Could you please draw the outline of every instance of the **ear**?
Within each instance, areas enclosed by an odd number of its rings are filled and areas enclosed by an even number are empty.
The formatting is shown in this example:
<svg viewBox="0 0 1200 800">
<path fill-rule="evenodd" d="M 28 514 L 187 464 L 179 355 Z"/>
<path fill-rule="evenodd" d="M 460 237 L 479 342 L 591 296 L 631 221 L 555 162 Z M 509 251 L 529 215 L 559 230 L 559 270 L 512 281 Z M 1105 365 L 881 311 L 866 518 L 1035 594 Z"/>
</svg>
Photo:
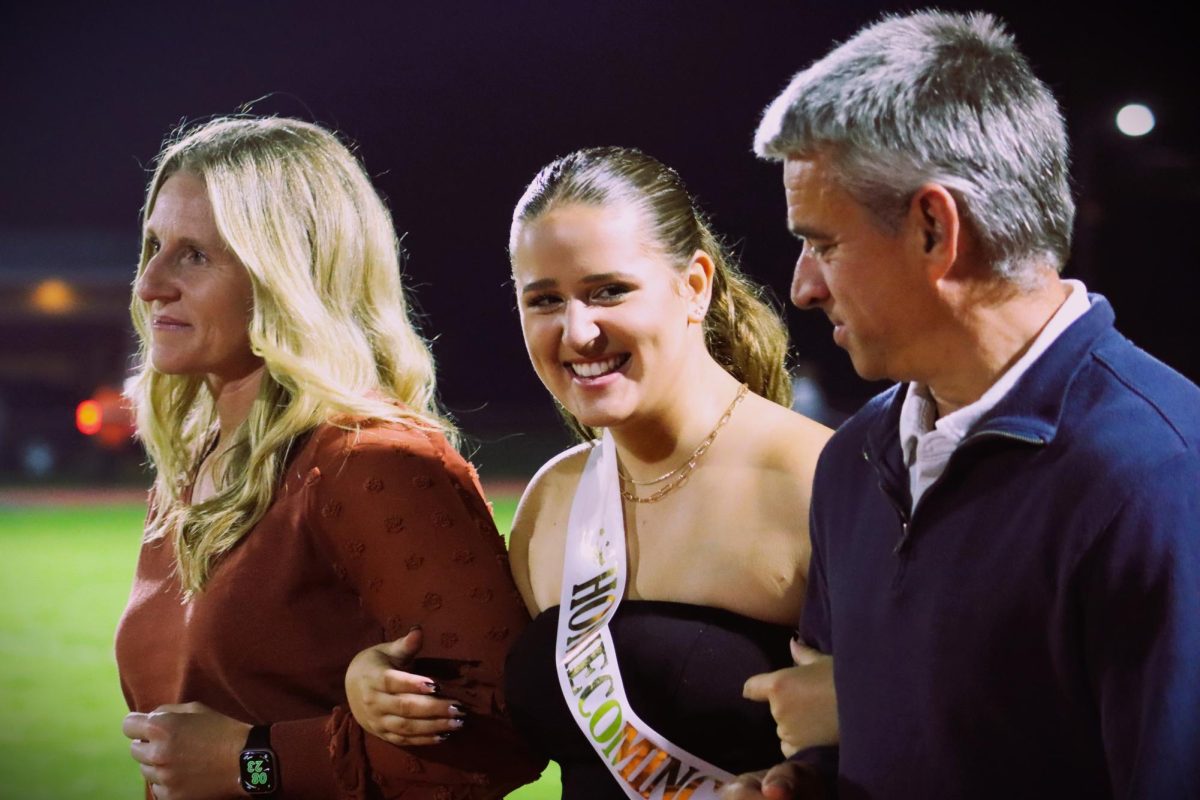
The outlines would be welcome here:
<svg viewBox="0 0 1200 800">
<path fill-rule="evenodd" d="M 715 265 L 711 257 L 704 250 L 697 250 L 691 258 L 683 273 L 683 292 L 689 304 L 688 322 L 693 323 L 702 323 L 710 305 Z"/>
<path fill-rule="evenodd" d="M 910 202 L 907 221 L 911 234 L 910 244 L 918 258 L 922 261 L 928 278 L 934 282 L 945 279 L 959 258 L 961 220 L 955 199 L 944 186 L 934 183 L 927 183 L 918 188 Z"/>
</svg>

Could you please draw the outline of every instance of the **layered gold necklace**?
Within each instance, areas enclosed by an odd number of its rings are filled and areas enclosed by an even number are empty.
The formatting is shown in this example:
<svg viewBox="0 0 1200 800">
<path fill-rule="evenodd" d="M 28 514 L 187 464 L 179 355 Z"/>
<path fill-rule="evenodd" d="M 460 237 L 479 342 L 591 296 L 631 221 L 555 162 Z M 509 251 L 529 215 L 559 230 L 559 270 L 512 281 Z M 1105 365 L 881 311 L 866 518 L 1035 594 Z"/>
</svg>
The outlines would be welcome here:
<svg viewBox="0 0 1200 800">
<path fill-rule="evenodd" d="M 621 487 L 620 494 L 624 499 L 637 503 L 651 503 L 656 502 L 686 483 L 697 464 L 712 444 L 718 433 L 729 421 L 735 409 L 747 394 L 748 386 L 743 383 L 732 401 L 711 431 L 692 453 L 684 464 L 658 477 L 643 481 L 635 480 L 618 467 L 618 475 L 623 482 L 632 486 L 648 486 L 670 481 L 664 486 L 643 498 Z"/>
</svg>

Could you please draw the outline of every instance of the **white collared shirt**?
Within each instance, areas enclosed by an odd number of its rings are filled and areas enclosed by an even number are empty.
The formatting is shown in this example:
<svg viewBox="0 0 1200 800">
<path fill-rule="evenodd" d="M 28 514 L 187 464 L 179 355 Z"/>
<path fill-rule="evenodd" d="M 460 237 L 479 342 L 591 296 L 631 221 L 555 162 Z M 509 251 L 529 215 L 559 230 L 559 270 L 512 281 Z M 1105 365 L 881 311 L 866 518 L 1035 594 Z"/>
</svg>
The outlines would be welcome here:
<svg viewBox="0 0 1200 800">
<path fill-rule="evenodd" d="M 1004 397 L 1044 351 L 1076 320 L 1088 311 L 1090 304 L 1085 286 L 1079 280 L 1064 280 L 1070 293 L 1026 351 L 978 400 L 938 419 L 936 405 L 926 385 L 911 382 L 902 406 L 899 422 L 899 432 L 904 459 L 909 472 L 913 509 L 927 489 L 941 476 L 951 455 L 975 423 Z"/>
</svg>

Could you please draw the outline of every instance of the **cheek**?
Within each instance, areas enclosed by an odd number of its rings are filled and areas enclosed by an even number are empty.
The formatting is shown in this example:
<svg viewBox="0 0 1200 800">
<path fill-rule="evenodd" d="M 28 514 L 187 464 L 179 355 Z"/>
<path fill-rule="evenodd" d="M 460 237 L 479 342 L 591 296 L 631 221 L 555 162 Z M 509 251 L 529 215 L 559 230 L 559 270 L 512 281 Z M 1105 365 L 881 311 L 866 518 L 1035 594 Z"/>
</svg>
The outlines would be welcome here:
<svg viewBox="0 0 1200 800">
<path fill-rule="evenodd" d="M 540 376 L 548 363 L 557 363 L 557 348 L 558 338 L 553 335 L 552 326 L 545 320 L 536 317 L 522 316 L 521 325 L 525 346 L 532 365 Z"/>
</svg>

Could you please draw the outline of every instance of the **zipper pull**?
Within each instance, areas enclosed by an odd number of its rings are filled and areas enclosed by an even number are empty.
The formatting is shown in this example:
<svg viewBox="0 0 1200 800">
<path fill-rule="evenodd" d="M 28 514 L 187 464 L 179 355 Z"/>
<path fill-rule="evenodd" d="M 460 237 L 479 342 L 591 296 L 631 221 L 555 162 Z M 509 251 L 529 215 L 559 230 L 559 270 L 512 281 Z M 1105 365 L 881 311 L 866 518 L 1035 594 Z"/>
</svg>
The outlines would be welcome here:
<svg viewBox="0 0 1200 800">
<path fill-rule="evenodd" d="M 893 553 L 895 555 L 899 555 L 904 546 L 908 542 L 909 522 L 905 520 L 902 520 L 902 530 L 900 539 L 894 548 Z"/>
</svg>

